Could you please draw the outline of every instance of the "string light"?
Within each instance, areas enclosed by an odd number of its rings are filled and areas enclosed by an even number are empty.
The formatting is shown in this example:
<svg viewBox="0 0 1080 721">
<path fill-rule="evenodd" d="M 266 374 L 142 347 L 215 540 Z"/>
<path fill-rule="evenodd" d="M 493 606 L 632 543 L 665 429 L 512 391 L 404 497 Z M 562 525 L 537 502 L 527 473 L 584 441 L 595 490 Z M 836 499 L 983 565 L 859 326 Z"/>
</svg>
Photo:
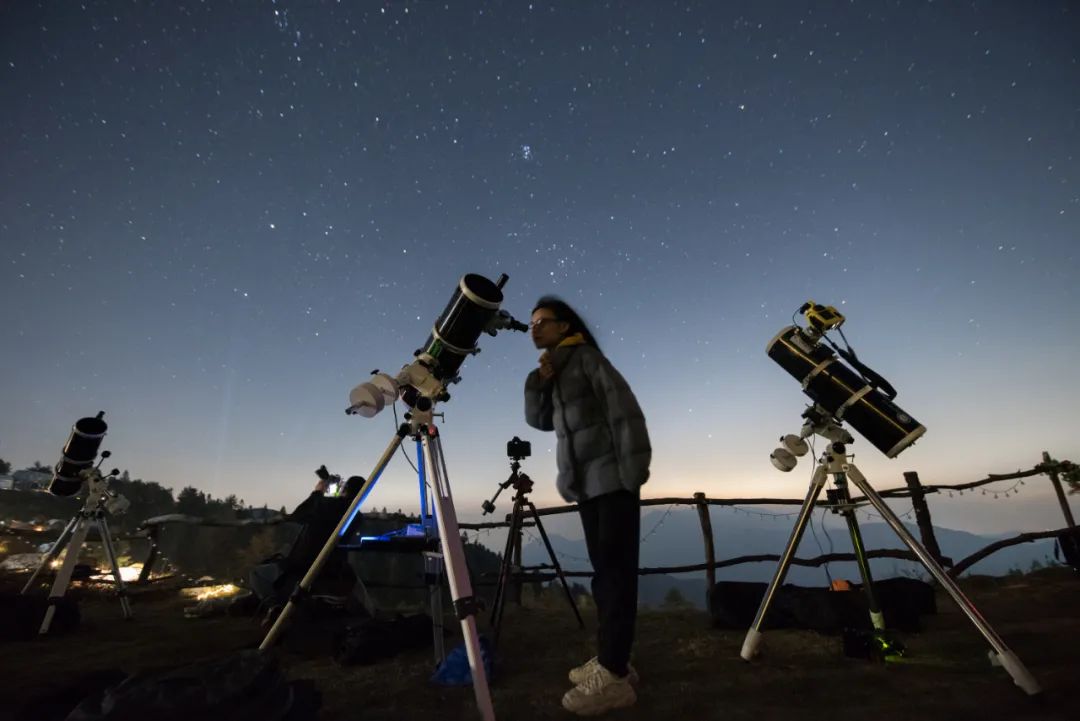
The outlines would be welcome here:
<svg viewBox="0 0 1080 721">
<path fill-rule="evenodd" d="M 660 526 L 662 526 L 668 516 L 674 508 L 675 504 L 671 504 L 657 523 L 646 535 L 640 538 L 640 543 L 645 543 L 649 537 L 653 535 Z"/>
</svg>

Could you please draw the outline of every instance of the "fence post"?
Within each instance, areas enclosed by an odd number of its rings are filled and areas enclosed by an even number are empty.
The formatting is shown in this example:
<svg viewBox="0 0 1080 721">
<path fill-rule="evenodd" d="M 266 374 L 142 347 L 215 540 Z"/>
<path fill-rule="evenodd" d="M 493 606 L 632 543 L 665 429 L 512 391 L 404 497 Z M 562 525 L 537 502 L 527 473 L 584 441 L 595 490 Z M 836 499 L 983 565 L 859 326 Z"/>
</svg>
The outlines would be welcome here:
<svg viewBox="0 0 1080 721">
<path fill-rule="evenodd" d="M 940 563 L 944 565 L 946 561 L 943 556 L 937 542 L 923 488 L 916 471 L 903 472 L 905 481 L 910 491 L 910 496 L 915 514 L 917 524 L 923 544 L 932 557 Z"/>
<path fill-rule="evenodd" d="M 706 610 L 710 612 L 712 607 L 711 601 L 715 584 L 715 558 L 713 536 L 708 504 L 705 503 L 705 493 L 695 491 L 694 496 L 703 534 L 706 566 Z"/>
<path fill-rule="evenodd" d="M 1058 474 L 1056 464 L 1049 467 L 1046 471 L 1049 476 L 1064 514 L 1067 525 L 1071 528 L 1076 528 L 1076 524 L 1061 484 Z M 1042 454 L 1044 464 L 1054 464 L 1048 452 L 1044 451 Z"/>
</svg>

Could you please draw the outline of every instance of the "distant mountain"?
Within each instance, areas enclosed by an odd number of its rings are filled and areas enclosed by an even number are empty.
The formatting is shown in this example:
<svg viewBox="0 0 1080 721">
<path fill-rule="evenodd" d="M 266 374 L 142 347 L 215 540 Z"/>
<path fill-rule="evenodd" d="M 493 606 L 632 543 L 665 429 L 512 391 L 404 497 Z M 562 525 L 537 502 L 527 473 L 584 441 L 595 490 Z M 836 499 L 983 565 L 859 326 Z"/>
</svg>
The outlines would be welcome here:
<svg viewBox="0 0 1080 721">
<path fill-rule="evenodd" d="M 647 510 L 642 513 L 641 527 L 644 538 L 640 548 L 641 567 L 663 567 L 704 563 L 704 544 L 696 509 L 675 507 L 669 511 Z M 753 554 L 779 554 L 786 546 L 795 517 L 763 518 L 712 510 L 714 545 L 717 560 Z M 1036 562 L 1044 564 L 1053 559 L 1053 540 L 1043 540 L 1003 549 L 974 565 L 965 575 L 1004 575 L 1013 570 L 1027 570 Z M 808 527 L 796 556 L 809 558 L 832 552 L 851 553 L 853 549 L 843 517 L 826 512 L 823 528 L 821 511 L 814 511 L 812 530 Z M 642 576 L 638 598 L 642 604 L 659 605 L 672 587 L 697 606 L 704 607 L 705 591 L 704 571 L 686 574 Z M 560 563 L 565 570 L 591 570 L 584 541 L 566 537 L 581 530 L 577 518 L 569 515 L 544 518 L 543 522 Z M 943 554 L 957 561 L 997 540 L 1014 535 L 981 535 L 935 526 L 935 534 Z M 859 521 L 866 549 L 907 549 L 898 536 L 884 523 Z M 769 581 L 775 570 L 775 562 L 759 562 L 717 569 L 716 580 Z M 875 578 L 906 576 L 928 579 L 930 574 L 919 563 L 892 559 L 873 559 L 870 566 Z M 822 586 L 828 583 L 824 567 L 791 566 L 785 582 L 808 586 Z M 535 532 L 530 530 L 522 553 L 525 565 L 549 563 L 548 554 Z M 858 569 L 854 562 L 828 564 L 831 577 L 858 580 Z M 920 538 L 916 526 L 905 524 L 916 538 Z"/>
</svg>

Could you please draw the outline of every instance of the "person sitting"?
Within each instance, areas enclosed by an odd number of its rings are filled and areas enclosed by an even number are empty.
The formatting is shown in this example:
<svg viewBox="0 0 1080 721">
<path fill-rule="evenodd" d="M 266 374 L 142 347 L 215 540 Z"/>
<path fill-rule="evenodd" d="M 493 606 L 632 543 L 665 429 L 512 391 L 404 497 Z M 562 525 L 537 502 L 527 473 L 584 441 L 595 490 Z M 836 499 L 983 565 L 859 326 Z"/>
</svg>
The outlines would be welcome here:
<svg viewBox="0 0 1080 721">
<path fill-rule="evenodd" d="M 331 481 L 328 477 L 321 477 L 310 494 L 286 519 L 301 524 L 300 530 L 286 553 L 276 555 L 255 566 L 249 574 L 249 585 L 263 608 L 269 609 L 271 616 L 288 601 L 292 591 L 314 563 L 365 482 L 361 476 L 352 476 L 345 483 L 342 491 L 336 495 L 326 495 Z M 344 553 L 331 560 L 335 568 L 324 568 L 323 572 L 333 576 L 342 571 Z"/>
</svg>

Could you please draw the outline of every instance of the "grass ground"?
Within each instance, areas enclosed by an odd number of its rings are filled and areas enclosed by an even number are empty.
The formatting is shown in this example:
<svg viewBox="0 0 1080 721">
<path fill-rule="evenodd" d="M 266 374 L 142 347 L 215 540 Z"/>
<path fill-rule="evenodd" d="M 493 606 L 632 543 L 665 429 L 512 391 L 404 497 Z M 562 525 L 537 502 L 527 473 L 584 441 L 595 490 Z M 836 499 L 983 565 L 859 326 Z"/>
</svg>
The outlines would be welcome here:
<svg viewBox="0 0 1080 721">
<path fill-rule="evenodd" d="M 810 632 L 766 631 L 761 658 L 748 665 L 738 657 L 744 632 L 711 630 L 706 614 L 694 611 L 641 613 L 634 663 L 642 677 L 637 706 L 609 715 L 623 721 L 651 719 L 858 719 L 862 720 L 1051 719 L 1076 718 L 1080 707 L 1080 576 L 1068 569 L 1049 569 L 1028 576 L 969 580 L 963 586 L 980 610 L 1041 683 L 1045 692 L 1034 700 L 1015 687 L 1006 673 L 986 662 L 986 643 L 949 598 L 938 597 L 939 615 L 928 618 L 924 632 L 903 636 L 909 652 L 905 662 L 884 664 L 846 658 L 837 639 Z M 72 679 L 97 671 L 163 668 L 207 659 L 259 643 L 263 634 L 252 618 L 184 619 L 183 602 L 176 593 L 158 591 L 134 598 L 135 619 L 122 622 L 116 600 L 92 596 L 82 599 L 83 624 L 73 635 L 0 646 L 0 718 L 19 718 L 18 709 L 48 698 L 62 706 L 61 688 Z M 447 688 L 431 685 L 432 659 L 428 650 L 404 654 L 379 665 L 342 667 L 324 654 L 277 651 L 289 677 L 314 679 L 323 696 L 323 720 L 478 719 L 471 688 Z M 567 686 L 566 671 L 594 653 L 592 631 L 580 632 L 567 608 L 507 608 L 492 690 L 497 718 L 529 721 L 572 718 L 558 704 Z"/>
</svg>

